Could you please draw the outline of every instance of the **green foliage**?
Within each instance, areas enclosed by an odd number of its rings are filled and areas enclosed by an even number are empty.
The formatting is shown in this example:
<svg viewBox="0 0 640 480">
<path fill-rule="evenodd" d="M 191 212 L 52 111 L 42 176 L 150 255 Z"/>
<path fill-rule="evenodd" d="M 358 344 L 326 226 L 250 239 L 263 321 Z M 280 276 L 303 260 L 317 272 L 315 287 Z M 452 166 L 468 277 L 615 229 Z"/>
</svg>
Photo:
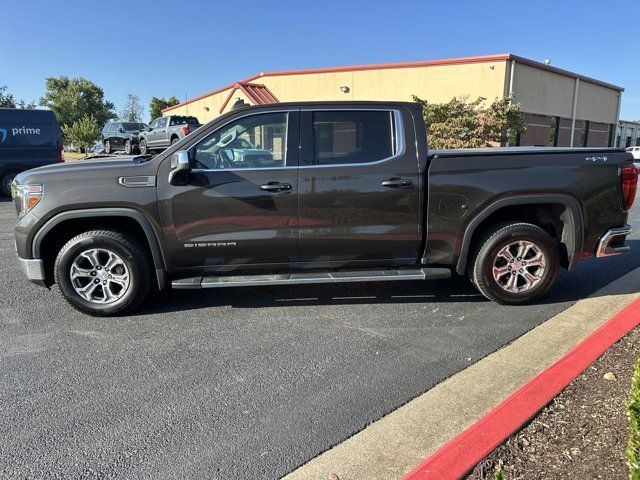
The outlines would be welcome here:
<svg viewBox="0 0 640 480">
<path fill-rule="evenodd" d="M 70 127 L 74 124 L 80 122 L 87 117 L 91 117 L 100 127 L 109 120 L 116 117 L 113 110 L 114 104 L 104 99 L 104 93 L 102 89 L 90 80 L 83 78 L 70 78 L 66 76 L 46 78 L 46 92 L 39 102 L 40 106 L 45 106 L 53 110 L 64 132 L 64 127 Z"/>
<path fill-rule="evenodd" d="M 100 139 L 101 125 L 91 116 L 85 115 L 84 117 L 70 125 L 63 126 L 62 128 L 66 141 L 71 144 L 77 149 L 83 152 L 88 151 L 95 142 Z"/>
<path fill-rule="evenodd" d="M 429 144 L 431 148 L 438 149 L 463 148 L 473 148 L 499 146 L 508 140 L 513 141 L 518 134 L 526 130 L 519 104 L 512 103 L 512 97 L 497 98 L 487 106 L 485 98 L 481 97 L 473 101 L 469 101 L 467 97 L 454 98 L 446 103 L 430 103 L 415 96 L 412 98 L 423 105 L 423 117 L 429 133 Z"/>
<path fill-rule="evenodd" d="M 504 474 L 502 462 L 500 462 L 496 467 L 496 468 L 494 472 L 494 480 L 506 480 L 505 474 Z"/>
<path fill-rule="evenodd" d="M 0 86 L 0 108 L 12 108 L 31 109 L 35 109 L 35 104 L 32 102 L 27 103 L 25 100 L 16 100 L 13 94 L 7 93 L 7 86 Z"/>
<path fill-rule="evenodd" d="M 629 425 L 627 441 L 627 463 L 629 470 L 629 478 L 632 480 L 640 480 L 640 357 L 636 361 L 629 400 L 626 406 L 629 421 Z"/>
<path fill-rule="evenodd" d="M 169 99 L 154 97 L 152 97 L 150 101 L 149 108 L 150 120 L 154 120 L 162 115 L 162 109 L 179 104 L 180 102 L 175 96 L 171 96 Z"/>
</svg>

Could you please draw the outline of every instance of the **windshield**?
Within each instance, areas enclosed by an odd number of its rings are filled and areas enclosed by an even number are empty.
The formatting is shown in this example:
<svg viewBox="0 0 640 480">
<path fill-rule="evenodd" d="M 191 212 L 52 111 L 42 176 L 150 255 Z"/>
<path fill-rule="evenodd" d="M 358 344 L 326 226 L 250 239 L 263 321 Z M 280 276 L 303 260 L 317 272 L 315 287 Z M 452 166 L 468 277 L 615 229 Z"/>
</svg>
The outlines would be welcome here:
<svg viewBox="0 0 640 480">
<path fill-rule="evenodd" d="M 171 121 L 170 126 L 177 125 L 189 124 L 192 125 L 199 125 L 199 122 L 197 118 L 192 116 L 173 116 L 172 118 L 171 116 Z"/>
<path fill-rule="evenodd" d="M 122 125 L 125 131 L 137 131 L 142 130 L 145 128 L 145 124 L 141 123 L 123 123 Z"/>
</svg>

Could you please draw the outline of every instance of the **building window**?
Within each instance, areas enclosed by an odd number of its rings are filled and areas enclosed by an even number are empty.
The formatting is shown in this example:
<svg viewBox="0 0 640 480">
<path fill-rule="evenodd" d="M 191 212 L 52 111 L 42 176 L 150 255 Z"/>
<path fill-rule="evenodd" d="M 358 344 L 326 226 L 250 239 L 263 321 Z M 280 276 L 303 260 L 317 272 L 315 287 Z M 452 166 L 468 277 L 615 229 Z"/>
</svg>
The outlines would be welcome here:
<svg viewBox="0 0 640 480">
<path fill-rule="evenodd" d="M 552 118 L 550 134 L 548 146 L 558 147 L 558 143 L 560 124 L 560 117 L 557 116 Z"/>
<path fill-rule="evenodd" d="M 585 121 L 584 124 L 584 128 L 582 132 L 581 142 L 581 146 L 583 147 L 587 147 L 588 145 L 588 141 L 590 125 L 590 121 Z"/>
</svg>

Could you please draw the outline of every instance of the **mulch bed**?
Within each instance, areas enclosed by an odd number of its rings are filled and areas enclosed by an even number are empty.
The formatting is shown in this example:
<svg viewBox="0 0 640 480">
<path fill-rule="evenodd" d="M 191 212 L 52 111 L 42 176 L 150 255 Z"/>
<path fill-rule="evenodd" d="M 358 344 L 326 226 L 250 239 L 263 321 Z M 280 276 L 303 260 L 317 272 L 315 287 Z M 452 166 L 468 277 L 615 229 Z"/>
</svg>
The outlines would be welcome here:
<svg viewBox="0 0 640 480">
<path fill-rule="evenodd" d="M 542 480 L 559 479 L 583 480 L 598 479 L 622 480 L 628 478 L 625 453 L 628 422 L 624 405 L 628 398 L 635 360 L 640 356 L 640 326 L 618 342 L 576 379 L 526 426 L 511 437 L 473 470 L 466 480 L 493 479 L 496 467 L 501 460 L 506 480 L 538 479 Z"/>
</svg>

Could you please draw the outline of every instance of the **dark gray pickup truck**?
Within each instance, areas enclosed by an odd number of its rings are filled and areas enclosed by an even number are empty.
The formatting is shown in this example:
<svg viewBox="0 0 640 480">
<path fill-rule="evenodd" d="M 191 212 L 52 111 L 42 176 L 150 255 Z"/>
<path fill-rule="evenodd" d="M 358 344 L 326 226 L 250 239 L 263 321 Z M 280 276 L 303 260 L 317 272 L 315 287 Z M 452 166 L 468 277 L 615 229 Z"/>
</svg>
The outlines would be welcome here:
<svg viewBox="0 0 640 480">
<path fill-rule="evenodd" d="M 29 280 L 47 287 L 55 282 L 70 305 L 94 315 L 120 314 L 137 306 L 152 289 L 182 289 L 338 282 L 439 279 L 466 274 L 485 297 L 504 304 L 521 304 L 537 300 L 550 288 L 559 267 L 574 269 L 581 258 L 615 255 L 626 251 L 627 213 L 634 199 L 638 175 L 630 154 L 616 149 L 506 149 L 429 151 L 420 105 L 411 103 L 327 102 L 323 103 L 287 103 L 238 109 L 219 117 L 155 157 L 143 156 L 94 160 L 43 167 L 20 174 L 12 185 L 19 218 L 15 231 L 18 258 Z"/>
</svg>

